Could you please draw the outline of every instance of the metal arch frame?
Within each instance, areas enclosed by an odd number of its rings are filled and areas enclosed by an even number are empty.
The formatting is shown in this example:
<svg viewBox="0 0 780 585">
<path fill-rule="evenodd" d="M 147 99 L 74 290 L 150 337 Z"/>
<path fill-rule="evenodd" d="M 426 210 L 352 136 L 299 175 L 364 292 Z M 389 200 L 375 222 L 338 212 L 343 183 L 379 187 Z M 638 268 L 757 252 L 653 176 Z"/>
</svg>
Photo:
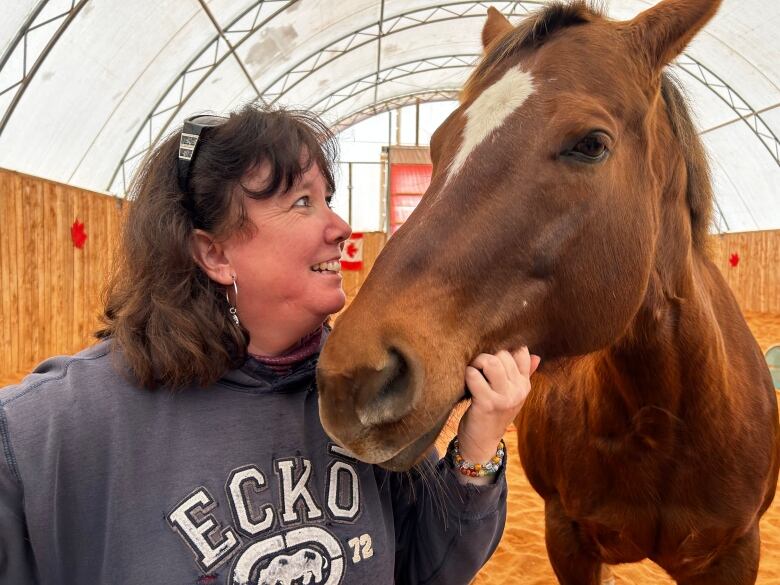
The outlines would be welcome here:
<svg viewBox="0 0 780 585">
<path fill-rule="evenodd" d="M 226 35 L 224 31 L 220 26 L 207 4 L 205 0 L 198 0 L 204 13 L 205 13 L 211 22 L 213 27 L 217 30 L 218 35 L 227 46 L 229 50 L 228 52 L 234 57 L 238 65 L 254 90 L 258 98 L 260 98 L 260 92 L 248 71 L 245 64 L 241 60 L 235 52 L 235 48 Z M 255 17 L 255 21 L 259 15 L 259 10 Z M 258 6 L 262 7 L 262 4 Z"/>
<path fill-rule="evenodd" d="M 0 122 L 0 134 L 1 136 L 9 120 L 34 76 L 53 47 L 83 7 L 89 0 L 72 0 L 70 9 L 39 23 L 35 22 L 50 0 L 42 0 L 31 14 L 0 61 L 0 72 L 20 46 L 23 51 L 23 66 L 22 79 L 5 88 L 0 88 L 0 96 L 16 88 L 16 92 L 5 111 Z M 33 30 L 61 19 L 61 24 L 54 32 L 29 69 L 27 67 L 28 58 L 27 51 L 27 37 Z"/>
<path fill-rule="evenodd" d="M 739 119 L 743 120 L 766 148 L 777 164 L 780 166 L 780 141 L 758 112 L 744 100 L 738 92 L 713 71 L 684 52 L 674 63 L 675 67 L 679 68 L 704 85 L 714 93 L 735 112 Z"/>
<path fill-rule="evenodd" d="M 379 27 L 378 28 L 379 36 L 377 40 L 377 56 L 375 72 L 376 74 L 376 82 L 374 94 L 374 101 L 376 101 L 378 88 L 380 69 L 381 71 L 382 43 L 382 38 L 384 35 L 384 22 L 385 4 L 385 0 L 381 0 L 380 15 Z"/>
<path fill-rule="evenodd" d="M 535 7 L 546 4 L 546 0 L 523 0 L 513 2 L 463 1 L 440 4 L 387 17 L 382 13 L 380 20 L 342 37 L 306 57 L 273 81 L 261 93 L 261 99 L 274 103 L 294 87 L 329 63 L 350 52 L 393 33 L 436 22 L 472 17 L 484 17 L 484 10 L 474 14 L 467 14 L 476 9 L 498 4 L 503 6 L 502 12 L 511 16 L 518 16 L 529 12 L 528 4 Z M 157 114 L 153 111 L 140 128 L 113 175 L 108 190 L 114 185 L 119 171 L 123 171 L 123 186 L 126 179 L 124 175 L 125 165 L 145 154 L 159 139 L 177 113 L 205 80 L 228 55 L 225 55 L 208 66 L 202 77 L 190 90 L 187 95 L 183 96 L 183 77 L 191 71 L 184 70 L 155 107 L 160 106 L 177 84 L 182 83 L 178 103 L 159 113 L 173 112 L 156 136 L 152 135 L 151 121 Z M 704 76 L 698 77 L 689 69 L 683 69 L 701 81 L 722 99 L 743 119 L 772 154 L 772 149 L 764 140 L 774 141 L 776 151 L 780 143 L 757 112 L 720 78 L 700 63 L 686 55 L 699 71 L 707 71 L 722 83 L 712 86 Z M 729 96 L 737 96 L 745 111 L 751 112 L 747 117 L 734 107 L 734 100 L 725 99 L 715 88 L 725 88 Z M 130 155 L 144 127 L 149 127 L 149 137 L 145 147 Z M 236 49 L 260 27 L 254 28 L 235 45 Z M 286 9 L 286 5 L 263 22 L 262 26 Z M 217 40 L 217 38 L 192 61 L 190 67 Z M 377 69 L 373 74 L 379 82 L 380 64 L 378 54 Z M 756 117 L 754 128 L 747 119 L 751 116 Z M 240 18 L 250 10 L 254 9 L 260 2 L 247 10 Z M 780 161 L 773 153 L 773 157 L 780 165 Z M 278 2 L 283 0 L 265 0 Z"/>
<path fill-rule="evenodd" d="M 48 3 L 49 0 L 41 0 L 38 4 L 28 16 L 10 44 L 0 60 L 0 72 L 15 50 L 20 41 L 25 37 L 32 28 L 33 23 L 43 9 Z M 46 25 L 49 21 L 42 23 Z"/>
<path fill-rule="evenodd" d="M 158 140 L 184 105 L 220 64 L 232 56 L 238 59 L 236 50 L 249 38 L 292 5 L 299 0 L 256 0 L 225 27 L 218 31 L 188 63 L 157 101 L 136 132 L 112 175 L 107 187 L 110 192 L 121 170 L 123 192 L 127 184 L 125 169 L 127 164 L 145 155 Z M 258 23 L 258 18 L 265 4 L 284 4 L 268 17 Z M 235 26 L 254 10 L 255 16 L 249 28 Z M 155 134 L 154 127 L 158 118 L 168 113 L 168 117 Z M 145 130 L 148 137 L 143 148 L 136 147 Z M 186 90 L 188 80 L 198 73 L 202 76 Z M 242 35 L 237 42 L 230 44 L 227 35 Z M 211 54 L 211 61 L 203 64 L 203 57 Z"/>
<path fill-rule="evenodd" d="M 396 33 L 431 24 L 466 18 L 484 18 L 486 9 L 497 4 L 506 6 L 501 12 L 509 18 L 529 13 L 528 5 L 535 7 L 547 5 L 546 0 L 523 0 L 508 2 L 493 2 L 481 0 L 450 2 L 413 10 L 389 17 L 381 16 L 380 20 L 343 36 L 327 45 L 310 54 L 275 79 L 262 90 L 263 97 L 271 104 L 276 102 L 294 87 L 323 67 L 346 54 L 373 42 L 380 42 L 383 38 Z M 477 13 L 468 14 L 478 8 L 483 9 Z"/>
<path fill-rule="evenodd" d="M 418 10 L 385 19 L 345 36 L 313 53 L 289 69 L 261 91 L 263 98 L 274 104 L 287 93 L 304 80 L 328 64 L 348 53 L 374 41 L 379 43 L 384 36 L 431 23 L 476 16 L 484 17 L 483 14 L 466 14 L 477 6 L 486 7 L 488 2 L 458 2 L 451 5 L 445 4 L 432 8 Z M 780 141 L 761 116 L 745 99 L 724 80 L 710 69 L 687 53 L 684 53 L 671 65 L 684 71 L 713 92 L 734 111 L 738 118 L 743 120 L 768 151 L 775 161 L 780 167 Z M 529 10 L 524 4 L 538 5 L 546 3 L 538 0 L 525 0 L 509 3 L 513 5 L 512 10 L 507 16 L 519 16 L 515 9 L 521 6 L 526 14 Z M 468 3 L 468 8 L 459 14 L 449 9 L 450 6 L 461 6 Z M 410 15 L 430 12 L 425 18 L 414 19 Z M 378 55 L 377 69 L 374 73 L 379 83 L 380 67 Z M 441 18 L 432 18 L 440 11 L 448 15 Z M 398 24 L 405 20 L 413 22 L 405 26 Z M 369 38 L 360 42 L 355 42 L 360 36 Z M 375 34 L 369 31 L 375 28 L 379 29 Z M 346 45 L 341 48 L 336 48 L 345 41 Z M 384 32 L 385 24 L 388 30 Z"/>
<path fill-rule="evenodd" d="M 335 135 L 358 123 L 373 116 L 389 111 L 418 103 L 430 103 L 444 101 L 457 101 L 461 88 L 443 88 L 435 90 L 423 90 L 400 95 L 375 103 L 339 118 L 331 126 Z"/>
<path fill-rule="evenodd" d="M 380 16 L 380 20 L 351 33 L 322 48 L 299 63 L 296 67 L 304 64 L 313 57 L 333 51 L 329 48 L 348 40 L 346 50 L 336 51 L 337 57 L 386 35 L 429 23 L 468 17 L 483 17 L 487 7 L 498 5 L 503 7 L 502 13 L 516 16 L 530 12 L 526 4 L 536 7 L 545 5 L 547 0 L 493 1 L 465 1 L 461 0 L 417 9 L 389 17 Z M 196 61 L 218 41 L 218 35 L 197 55 L 171 85 L 155 106 L 152 112 L 146 116 L 112 175 L 107 188 L 111 192 L 121 170 L 123 191 L 127 183 L 125 168 L 128 164 L 145 155 L 157 142 L 178 113 L 193 94 L 230 53 L 214 59 L 212 64 L 187 71 Z M 290 0 L 286 5 L 249 32 L 234 45 L 235 50 L 261 28 L 297 0 Z M 186 74 L 202 69 L 206 71 L 184 96 L 183 81 Z M 180 88 L 179 100 L 173 105 L 156 111 L 177 86 Z M 152 129 L 152 122 L 155 117 L 169 112 L 170 116 L 155 135 Z M 364 32 L 373 29 L 381 30 L 388 22 L 390 29 L 405 21 L 407 25 L 390 31 L 369 33 Z M 145 129 L 149 132 L 144 147 L 138 147 L 138 141 Z M 280 76 L 262 91 L 261 99 L 265 100 L 268 88 L 281 79 Z M 264 1 L 260 0 L 235 20 L 228 27 Z M 362 36 L 369 36 L 368 40 L 358 44 L 351 44 L 355 39 Z M 466 14 L 478 7 L 483 10 L 476 14 Z M 457 6 L 466 7 L 463 11 L 457 12 L 452 9 Z M 296 72 L 288 70 L 282 77 L 292 75 Z M 333 60 L 319 62 L 320 67 Z M 285 0 L 264 0 L 268 2 L 281 2 Z M 437 19 L 431 18 L 437 14 L 441 17 Z M 522 7 L 523 11 L 517 11 L 517 7 Z"/>
<path fill-rule="evenodd" d="M 472 53 L 425 58 L 407 62 L 373 72 L 336 90 L 328 96 L 315 104 L 311 109 L 322 115 L 348 100 L 366 91 L 375 90 L 382 84 L 420 73 L 450 69 L 467 69 L 473 67 L 481 55 Z M 366 81 L 373 77 L 373 81 Z"/>
</svg>

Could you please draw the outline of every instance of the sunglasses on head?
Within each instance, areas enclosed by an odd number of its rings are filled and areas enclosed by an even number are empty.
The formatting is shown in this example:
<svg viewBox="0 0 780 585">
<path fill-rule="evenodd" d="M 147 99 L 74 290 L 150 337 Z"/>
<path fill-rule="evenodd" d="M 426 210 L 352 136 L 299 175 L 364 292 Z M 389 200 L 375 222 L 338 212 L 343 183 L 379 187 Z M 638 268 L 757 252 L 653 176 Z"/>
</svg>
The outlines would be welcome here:
<svg viewBox="0 0 780 585">
<path fill-rule="evenodd" d="M 229 119 L 226 117 L 211 115 L 198 115 L 187 118 L 184 122 L 179 142 L 178 159 L 177 163 L 178 173 L 178 183 L 183 192 L 187 193 L 192 162 L 195 156 L 201 135 L 205 129 L 215 127 L 225 123 Z"/>
</svg>

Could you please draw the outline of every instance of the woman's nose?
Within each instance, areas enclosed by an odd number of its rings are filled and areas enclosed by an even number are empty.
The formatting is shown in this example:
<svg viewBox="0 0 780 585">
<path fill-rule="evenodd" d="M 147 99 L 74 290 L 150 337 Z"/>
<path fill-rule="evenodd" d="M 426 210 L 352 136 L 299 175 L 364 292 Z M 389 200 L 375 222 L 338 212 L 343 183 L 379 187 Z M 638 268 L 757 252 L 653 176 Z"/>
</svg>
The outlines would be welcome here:
<svg viewBox="0 0 780 585">
<path fill-rule="evenodd" d="M 328 239 L 336 243 L 342 243 L 348 239 L 352 232 L 350 225 L 339 216 L 335 211 L 331 210 L 330 212 L 332 221 L 328 231 Z"/>
</svg>

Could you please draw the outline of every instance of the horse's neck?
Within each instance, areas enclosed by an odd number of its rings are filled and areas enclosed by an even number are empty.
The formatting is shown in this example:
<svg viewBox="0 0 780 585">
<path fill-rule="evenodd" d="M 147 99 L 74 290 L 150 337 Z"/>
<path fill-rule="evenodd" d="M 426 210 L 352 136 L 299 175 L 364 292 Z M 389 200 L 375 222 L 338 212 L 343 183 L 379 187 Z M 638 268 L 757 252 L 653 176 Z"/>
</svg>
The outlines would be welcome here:
<svg viewBox="0 0 780 585">
<path fill-rule="evenodd" d="M 715 268 L 699 255 L 691 260 L 688 270 L 678 278 L 672 291 L 657 275 L 652 279 L 645 302 L 626 333 L 616 344 L 595 356 L 592 370 L 601 388 L 600 401 L 611 402 L 613 407 L 623 409 L 629 415 L 648 408 L 658 408 L 676 417 L 691 401 L 716 403 L 727 398 L 722 391 L 726 381 L 726 351 L 717 313 L 730 318 L 734 316 L 721 314 L 738 310 L 733 302 L 717 302 L 716 298 L 729 293 L 718 289 L 726 284 L 711 274 Z"/>
</svg>

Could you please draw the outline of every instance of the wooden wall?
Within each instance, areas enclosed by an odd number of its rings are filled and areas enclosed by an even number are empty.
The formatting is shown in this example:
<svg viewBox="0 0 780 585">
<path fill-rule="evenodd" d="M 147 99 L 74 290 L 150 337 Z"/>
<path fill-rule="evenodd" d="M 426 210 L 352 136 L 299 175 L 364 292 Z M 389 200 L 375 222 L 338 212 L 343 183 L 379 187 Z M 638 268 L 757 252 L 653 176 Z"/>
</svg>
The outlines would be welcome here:
<svg viewBox="0 0 780 585">
<path fill-rule="evenodd" d="M 712 237 L 712 258 L 721 270 L 744 311 L 775 314 L 780 314 L 780 230 L 774 230 L 716 235 Z M 732 267 L 729 261 L 732 254 L 737 254 L 739 258 L 737 265 Z"/>
<path fill-rule="evenodd" d="M 0 343 L 0 386 L 17 380 L 39 361 L 51 355 L 76 352 L 93 342 L 92 335 L 97 326 L 103 290 L 113 262 L 120 229 L 121 201 L 108 196 L 9 171 L 0 169 Z M 780 230 L 712 236 L 712 257 L 724 274 L 745 312 L 780 315 Z M 359 271 L 345 271 L 343 283 L 349 302 L 353 299 L 386 241 L 385 233 L 364 234 L 364 268 Z M 88 238 L 82 250 L 75 248 L 71 239 L 71 227 L 76 218 L 84 223 Z M 730 266 L 729 257 L 736 252 L 740 259 L 736 267 Z"/>
<path fill-rule="evenodd" d="M 51 355 L 75 352 L 92 343 L 91 335 L 97 327 L 102 293 L 112 262 L 120 228 L 120 200 L 115 198 L 14 172 L 0 169 L 0 344 L 0 382 L 14 379 L 18 373 L 28 371 L 38 362 Z M 82 249 L 77 249 L 71 239 L 71 227 L 76 219 L 83 223 L 87 238 Z"/>
</svg>

